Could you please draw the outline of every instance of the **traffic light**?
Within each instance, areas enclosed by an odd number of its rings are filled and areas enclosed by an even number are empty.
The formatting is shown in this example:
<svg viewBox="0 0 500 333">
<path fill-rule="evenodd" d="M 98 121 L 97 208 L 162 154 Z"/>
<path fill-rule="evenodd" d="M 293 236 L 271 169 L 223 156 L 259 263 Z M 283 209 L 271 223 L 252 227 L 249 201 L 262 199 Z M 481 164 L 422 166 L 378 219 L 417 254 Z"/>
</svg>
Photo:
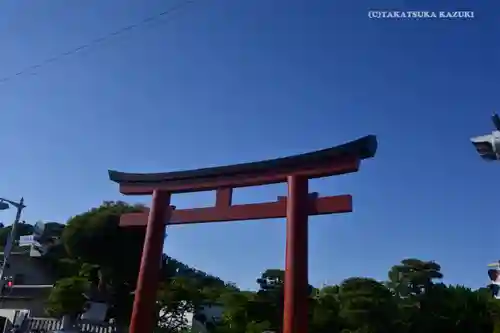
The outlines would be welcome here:
<svg viewBox="0 0 500 333">
<path fill-rule="evenodd" d="M 13 282 L 13 278 L 11 277 L 7 277 L 1 287 L 1 288 L 0 292 L 1 296 L 5 296 L 9 294 L 11 291 L 14 284 Z"/>
</svg>

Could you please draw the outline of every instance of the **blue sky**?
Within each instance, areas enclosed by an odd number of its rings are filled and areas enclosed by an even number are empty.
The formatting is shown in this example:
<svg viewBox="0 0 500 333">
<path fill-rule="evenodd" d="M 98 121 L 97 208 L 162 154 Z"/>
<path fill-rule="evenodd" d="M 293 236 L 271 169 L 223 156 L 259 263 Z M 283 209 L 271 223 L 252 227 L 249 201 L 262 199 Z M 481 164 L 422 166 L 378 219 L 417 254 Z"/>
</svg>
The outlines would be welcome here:
<svg viewBox="0 0 500 333">
<path fill-rule="evenodd" d="M 278 157 L 329 147 L 372 133 L 379 137 L 379 150 L 376 158 L 364 162 L 359 173 L 311 182 L 311 189 L 325 195 L 351 193 L 354 197 L 354 213 L 310 218 L 310 282 L 318 286 L 321 282 L 336 283 L 349 276 L 369 276 L 384 280 L 390 267 L 407 256 L 438 261 L 442 266 L 447 282 L 479 287 L 487 283 L 486 264 L 500 258 L 500 247 L 496 242 L 500 222 L 495 216 L 499 200 L 495 186 L 500 183 L 500 164 L 481 162 L 468 138 L 491 131 L 490 116 L 500 105 L 500 55 L 498 17 L 500 6 L 494 1 L 390 1 L 297 1 L 260 0 L 256 1 L 199 0 L 176 13 L 91 48 L 0 84 L 0 141 L 4 150 L 0 172 L 1 196 L 11 198 L 26 197 L 26 220 L 63 221 L 106 200 L 125 199 L 130 202 L 148 202 L 149 197 L 123 197 L 107 177 L 107 169 L 142 172 L 198 168 Z M 10 77 L 20 70 L 171 7 L 176 1 L 156 0 L 128 1 L 7 0 L 0 3 L 0 77 Z M 255 287 L 255 280 L 265 268 L 284 267 L 285 224 L 283 220 L 261 221 L 169 227 L 165 251 L 177 259 L 247 288 Z M 475 10 L 475 19 L 467 21 L 429 20 L 425 21 L 371 20 L 366 15 L 370 8 L 409 10 Z M 235 203 L 273 200 L 287 191 L 284 185 L 236 190 Z M 211 193 L 174 196 L 177 207 L 209 206 L 215 200 Z M 1 220 L 11 222 L 14 212 L 2 212 Z"/>
</svg>

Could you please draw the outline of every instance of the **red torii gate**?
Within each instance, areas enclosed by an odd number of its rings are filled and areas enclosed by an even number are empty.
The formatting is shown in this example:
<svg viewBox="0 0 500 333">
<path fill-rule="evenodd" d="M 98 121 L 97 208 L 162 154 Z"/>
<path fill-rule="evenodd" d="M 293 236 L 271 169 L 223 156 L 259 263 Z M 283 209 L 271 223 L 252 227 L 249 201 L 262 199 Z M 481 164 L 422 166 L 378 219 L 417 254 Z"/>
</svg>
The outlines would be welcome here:
<svg viewBox="0 0 500 333">
<path fill-rule="evenodd" d="M 283 333 L 306 333 L 308 329 L 308 216 L 336 213 L 352 212 L 352 197 L 348 195 L 321 197 L 316 193 L 308 193 L 308 179 L 344 174 L 358 171 L 361 160 L 373 157 L 377 149 L 377 138 L 371 135 L 342 145 L 305 154 L 271 160 L 219 167 L 176 172 L 143 174 L 125 173 L 109 170 L 109 178 L 119 184 L 121 193 L 127 195 L 153 195 L 151 209 L 143 212 L 122 215 L 120 225 L 124 227 L 135 226 L 147 226 L 129 333 L 150 333 L 154 327 L 154 309 L 165 230 L 165 225 L 262 219 L 286 217 L 286 254 Z M 232 193 L 233 188 L 255 186 L 288 182 L 288 197 L 278 197 L 277 202 L 237 205 L 231 205 Z M 214 207 L 177 210 L 170 203 L 171 194 L 202 191 L 216 190 L 216 203 Z"/>
</svg>

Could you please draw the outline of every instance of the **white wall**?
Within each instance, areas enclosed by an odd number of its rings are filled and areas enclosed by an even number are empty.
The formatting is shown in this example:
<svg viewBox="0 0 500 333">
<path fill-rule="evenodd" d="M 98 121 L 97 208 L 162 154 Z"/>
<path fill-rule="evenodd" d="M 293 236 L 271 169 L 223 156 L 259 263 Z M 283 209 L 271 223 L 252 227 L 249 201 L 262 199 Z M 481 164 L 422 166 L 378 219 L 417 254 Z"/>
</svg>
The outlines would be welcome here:
<svg viewBox="0 0 500 333">
<path fill-rule="evenodd" d="M 16 309 L 0 309 L 0 316 L 3 317 L 7 318 L 10 322 L 13 322 L 14 320 L 15 315 L 18 310 Z"/>
<path fill-rule="evenodd" d="M 218 305 L 207 305 L 202 307 L 196 314 L 202 314 L 206 317 L 206 322 L 211 322 L 213 323 L 217 321 L 222 319 L 223 312 L 224 310 L 222 306 Z M 187 313 L 185 313 L 184 317 L 186 320 L 189 327 L 196 333 L 205 333 L 206 331 L 204 325 L 194 319 L 194 315 L 191 311 Z M 164 313 L 164 311 L 160 309 L 160 315 Z"/>
</svg>

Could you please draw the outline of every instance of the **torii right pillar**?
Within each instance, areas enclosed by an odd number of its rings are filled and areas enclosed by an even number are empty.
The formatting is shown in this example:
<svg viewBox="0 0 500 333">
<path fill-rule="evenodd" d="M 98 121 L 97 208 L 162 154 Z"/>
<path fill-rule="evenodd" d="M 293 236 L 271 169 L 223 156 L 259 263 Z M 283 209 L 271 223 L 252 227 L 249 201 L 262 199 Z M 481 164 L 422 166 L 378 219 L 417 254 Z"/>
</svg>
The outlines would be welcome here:
<svg viewBox="0 0 500 333">
<path fill-rule="evenodd" d="M 308 235 L 308 204 L 309 200 L 308 183 L 308 178 L 304 176 L 287 176 L 288 189 L 286 239 L 285 278 L 283 328 L 283 333 L 306 333 L 308 330 Z"/>
</svg>

